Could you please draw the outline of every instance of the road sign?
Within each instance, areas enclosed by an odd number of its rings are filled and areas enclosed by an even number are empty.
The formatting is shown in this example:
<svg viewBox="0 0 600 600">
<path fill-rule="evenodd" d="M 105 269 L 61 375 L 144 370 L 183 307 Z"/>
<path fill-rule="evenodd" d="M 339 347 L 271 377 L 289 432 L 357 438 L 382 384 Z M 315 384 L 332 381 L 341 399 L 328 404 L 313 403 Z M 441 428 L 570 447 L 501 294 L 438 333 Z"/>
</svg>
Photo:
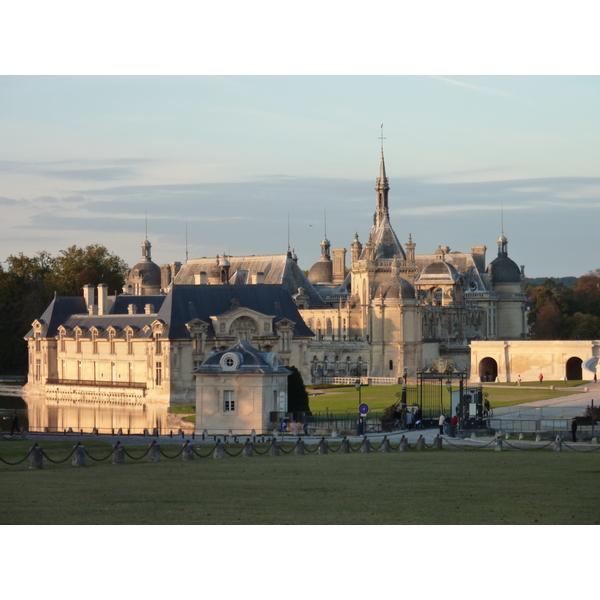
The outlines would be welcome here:
<svg viewBox="0 0 600 600">
<path fill-rule="evenodd" d="M 364 403 L 363 403 L 359 405 L 359 410 L 360 414 L 365 415 L 369 412 L 369 408 L 368 404 Z"/>
</svg>

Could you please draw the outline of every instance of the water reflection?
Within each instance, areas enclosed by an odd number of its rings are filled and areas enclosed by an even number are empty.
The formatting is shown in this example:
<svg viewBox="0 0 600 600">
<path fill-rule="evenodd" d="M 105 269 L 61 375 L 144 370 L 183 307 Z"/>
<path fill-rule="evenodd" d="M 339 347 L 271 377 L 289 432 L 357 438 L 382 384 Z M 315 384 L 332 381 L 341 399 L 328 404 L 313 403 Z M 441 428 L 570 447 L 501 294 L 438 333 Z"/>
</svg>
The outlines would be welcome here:
<svg viewBox="0 0 600 600">
<path fill-rule="evenodd" d="M 15 397 L 0 396 L 0 424 L 3 432 L 10 432 L 14 411 L 17 410 L 20 426 L 32 432 L 63 432 L 71 429 L 75 432 L 91 433 L 95 428 L 100 433 L 116 433 L 120 428 L 123 434 L 141 434 L 147 428 L 151 434 L 155 427 L 162 434 L 167 434 L 167 405 L 147 404 L 124 405 L 104 403 L 75 403 L 68 400 L 52 400 L 38 396 L 33 397 L 27 396 L 23 399 Z"/>
</svg>

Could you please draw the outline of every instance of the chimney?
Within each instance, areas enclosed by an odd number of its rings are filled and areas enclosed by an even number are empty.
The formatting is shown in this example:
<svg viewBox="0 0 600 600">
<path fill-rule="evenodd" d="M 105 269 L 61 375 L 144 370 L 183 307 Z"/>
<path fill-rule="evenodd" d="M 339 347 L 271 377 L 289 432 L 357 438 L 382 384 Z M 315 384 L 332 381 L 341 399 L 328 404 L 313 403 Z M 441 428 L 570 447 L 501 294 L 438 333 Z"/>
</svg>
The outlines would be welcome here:
<svg viewBox="0 0 600 600">
<path fill-rule="evenodd" d="M 482 272 L 486 270 L 485 257 L 487 247 L 484 245 L 480 246 L 475 246 L 471 247 L 471 251 L 475 262 L 478 268 Z"/>
<path fill-rule="evenodd" d="M 145 307 L 145 314 L 153 314 L 154 312 L 154 306 L 151 304 L 146 304 Z"/>
<path fill-rule="evenodd" d="M 194 275 L 194 281 L 195 285 L 207 285 L 208 281 L 207 274 L 205 271 L 202 271 L 197 274 Z"/>
<path fill-rule="evenodd" d="M 108 288 L 107 284 L 102 283 L 98 285 L 98 314 L 103 315 L 108 314 Z"/>
<path fill-rule="evenodd" d="M 136 314 L 137 310 L 136 305 L 134 304 L 129 304 L 128 307 L 128 314 L 133 315 L 131 314 Z"/>
<path fill-rule="evenodd" d="M 92 304 L 88 306 L 88 313 L 90 316 L 97 315 L 98 313 L 98 308 L 97 306 Z"/>
<path fill-rule="evenodd" d="M 344 282 L 345 276 L 345 266 L 346 248 L 332 248 L 333 260 L 333 278 L 332 280 L 334 284 L 340 284 Z"/>
<path fill-rule="evenodd" d="M 254 284 L 258 285 L 260 284 L 264 284 L 264 272 L 257 272 L 254 276 Z"/>
<path fill-rule="evenodd" d="M 89 307 L 94 305 L 94 288 L 91 284 L 87 284 L 83 286 L 83 293 L 87 310 Z"/>
</svg>

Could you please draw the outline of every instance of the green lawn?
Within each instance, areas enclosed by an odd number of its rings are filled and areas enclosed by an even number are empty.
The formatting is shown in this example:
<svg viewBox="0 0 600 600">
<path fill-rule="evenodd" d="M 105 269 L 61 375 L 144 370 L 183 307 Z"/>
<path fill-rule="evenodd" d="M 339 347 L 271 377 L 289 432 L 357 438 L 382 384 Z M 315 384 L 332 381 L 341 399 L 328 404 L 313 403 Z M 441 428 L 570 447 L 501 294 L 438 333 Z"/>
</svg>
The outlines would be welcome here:
<svg viewBox="0 0 600 600">
<path fill-rule="evenodd" d="M 483 390 L 489 394 L 489 400 L 492 407 L 506 406 L 531 402 L 538 400 L 580 393 L 573 391 L 542 389 L 528 389 L 520 387 L 510 388 L 504 388 L 486 385 Z M 310 410 L 314 413 L 343 413 L 347 411 L 351 413 L 357 413 L 358 407 L 358 391 L 353 387 L 326 388 L 318 395 L 309 397 Z M 393 404 L 398 400 L 396 394 L 402 390 L 402 385 L 394 386 L 362 386 L 361 391 L 361 398 L 362 402 L 369 404 L 371 411 L 380 411 Z M 318 390 L 312 390 L 313 394 Z"/>
<path fill-rule="evenodd" d="M 28 470 L 27 463 L 13 468 L 0 463 L 2 490 L 0 497 L 0 524 L 599 524 L 600 453 L 555 452 L 548 450 L 530 452 L 481 450 L 465 451 L 446 449 L 387 453 L 352 454 L 257 456 L 251 458 L 199 459 L 184 463 L 181 458 L 152 463 L 127 459 L 125 465 L 89 461 L 85 469 L 45 462 L 44 470 Z M 0 457 L 11 460 L 23 455 L 32 442 L 0 442 Z M 54 459 L 66 456 L 74 443 L 42 442 L 43 450 Z M 111 447 L 100 442 L 85 441 L 86 449 L 96 457 L 105 456 Z M 164 453 L 176 454 L 181 446 L 163 446 Z M 128 449 L 129 453 L 141 455 L 148 446 Z"/>
</svg>

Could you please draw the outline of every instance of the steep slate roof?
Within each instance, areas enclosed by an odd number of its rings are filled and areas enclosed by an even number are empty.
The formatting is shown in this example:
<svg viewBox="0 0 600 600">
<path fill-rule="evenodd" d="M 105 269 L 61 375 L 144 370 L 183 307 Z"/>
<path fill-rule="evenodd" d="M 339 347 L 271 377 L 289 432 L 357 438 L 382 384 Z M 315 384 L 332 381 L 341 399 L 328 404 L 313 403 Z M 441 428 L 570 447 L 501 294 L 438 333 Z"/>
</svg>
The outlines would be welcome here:
<svg viewBox="0 0 600 600">
<path fill-rule="evenodd" d="M 199 319 L 209 324 L 209 335 L 215 335 L 210 317 L 222 315 L 234 308 L 234 300 L 239 302 L 238 306 L 250 309 L 268 315 L 275 315 L 275 322 L 285 319 L 295 322 L 294 336 L 313 337 L 313 333 L 306 325 L 299 313 L 295 303 L 288 292 L 280 285 L 264 285 L 173 285 L 156 317 L 166 323 L 166 331 L 162 334 L 170 339 L 189 338 L 189 333 L 185 324 L 194 319 Z"/>
<path fill-rule="evenodd" d="M 55 337 L 58 333 L 58 327 L 63 324 L 72 314 L 76 313 L 87 314 L 84 296 L 79 296 L 75 297 L 56 297 L 50 304 L 39 319 L 41 321 L 48 325 L 41 337 L 48 338 Z M 28 338 L 33 336 L 33 329 L 31 329 L 25 337 Z"/>
<path fill-rule="evenodd" d="M 266 255 L 237 257 L 227 256 L 230 266 L 230 276 L 229 283 L 236 285 L 251 285 L 251 276 L 260 272 L 264 273 L 264 284 L 282 284 L 290 296 L 298 293 L 298 288 L 302 287 L 309 299 L 309 306 L 325 306 L 325 304 L 310 282 L 294 260 L 285 254 L 278 255 Z M 174 279 L 172 288 L 178 285 L 195 285 L 195 280 L 194 276 L 203 271 L 209 274 L 215 268 L 216 258 L 188 259 Z"/>
<path fill-rule="evenodd" d="M 277 359 L 275 354 L 260 352 L 248 342 L 245 340 L 238 340 L 236 344 L 224 351 L 217 352 L 210 355 L 194 373 L 206 373 L 213 374 L 217 373 L 254 374 L 287 373 L 292 373 Z M 237 355 L 239 362 L 235 369 L 228 370 L 224 370 L 220 363 L 223 356 L 231 353 Z M 273 360 L 275 357 L 276 368 L 273 368 Z"/>
</svg>

